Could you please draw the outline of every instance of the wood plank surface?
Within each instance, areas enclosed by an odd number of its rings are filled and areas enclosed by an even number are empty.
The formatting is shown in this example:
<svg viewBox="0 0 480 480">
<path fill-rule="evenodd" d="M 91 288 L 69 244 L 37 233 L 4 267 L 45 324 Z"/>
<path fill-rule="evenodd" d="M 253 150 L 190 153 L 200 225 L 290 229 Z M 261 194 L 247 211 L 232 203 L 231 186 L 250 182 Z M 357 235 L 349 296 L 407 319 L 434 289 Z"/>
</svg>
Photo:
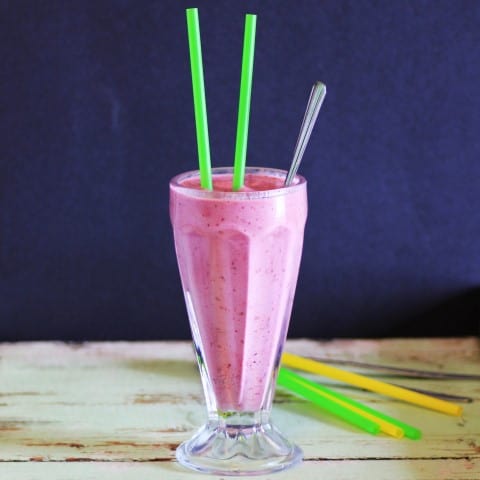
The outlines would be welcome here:
<svg viewBox="0 0 480 480">
<path fill-rule="evenodd" d="M 450 460 L 446 461 L 426 460 L 403 461 L 399 460 L 384 460 L 310 461 L 305 462 L 297 468 L 284 472 L 257 477 L 263 480 L 359 480 L 363 479 L 380 480 L 479 480 L 480 462 L 477 458 L 472 460 Z M 52 462 L 35 464 L 23 463 L 9 463 L 1 466 L 2 478 L 13 480 L 58 480 L 117 480 L 171 480 L 218 479 L 222 478 L 188 471 L 174 462 L 153 462 L 137 463 L 115 462 L 79 462 L 73 463 Z"/>
<path fill-rule="evenodd" d="M 0 344 L 0 479 L 75 479 L 98 478 L 142 478 L 193 478 L 194 474 L 183 469 L 173 460 L 177 444 L 190 437 L 206 418 L 199 378 L 189 342 L 132 342 L 67 344 L 58 342 L 32 343 Z M 325 414 L 306 402 L 281 389 L 277 391 L 273 414 L 275 423 L 304 450 L 305 460 L 300 467 L 274 476 L 274 478 L 396 479 L 480 479 L 480 382 L 469 380 L 413 380 L 376 372 L 369 375 L 399 384 L 471 396 L 476 401 L 464 405 L 463 417 L 451 417 L 325 380 L 324 384 L 420 428 L 424 434 L 420 441 L 397 440 L 384 436 L 371 436 Z M 337 341 L 290 340 L 286 349 L 293 353 L 432 370 L 480 374 L 480 348 L 478 338 L 459 339 L 410 339 Z"/>
</svg>

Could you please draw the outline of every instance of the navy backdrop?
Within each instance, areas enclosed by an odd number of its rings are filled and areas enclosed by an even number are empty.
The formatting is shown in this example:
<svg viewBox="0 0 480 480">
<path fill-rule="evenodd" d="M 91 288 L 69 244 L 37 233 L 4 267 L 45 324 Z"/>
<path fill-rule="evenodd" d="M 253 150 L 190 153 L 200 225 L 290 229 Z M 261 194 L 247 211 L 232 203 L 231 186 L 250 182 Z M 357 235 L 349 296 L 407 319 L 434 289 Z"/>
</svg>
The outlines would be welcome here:
<svg viewBox="0 0 480 480">
<path fill-rule="evenodd" d="M 287 168 L 312 82 L 318 79 L 326 83 L 329 91 L 300 171 L 309 181 L 309 219 L 290 335 L 310 337 L 478 334 L 480 269 L 480 1 L 277 1 L 133 1 L 0 1 L 0 340 L 45 339 L 138 339 L 189 338 L 189 331 L 176 264 L 168 213 L 168 180 L 176 173 L 196 167 L 196 146 L 184 8 L 199 6 L 213 165 L 232 165 L 245 12 L 258 13 L 257 39 L 247 164 Z"/>
</svg>

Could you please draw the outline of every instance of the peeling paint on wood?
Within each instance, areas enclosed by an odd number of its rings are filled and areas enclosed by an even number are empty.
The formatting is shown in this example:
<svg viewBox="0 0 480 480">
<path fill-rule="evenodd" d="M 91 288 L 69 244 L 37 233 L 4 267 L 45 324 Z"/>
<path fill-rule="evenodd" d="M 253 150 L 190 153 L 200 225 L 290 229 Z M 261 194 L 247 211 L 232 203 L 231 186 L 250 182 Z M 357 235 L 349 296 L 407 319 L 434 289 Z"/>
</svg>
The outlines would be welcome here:
<svg viewBox="0 0 480 480">
<path fill-rule="evenodd" d="M 25 479 L 67 478 L 72 479 L 104 478 L 122 471 L 122 479 L 193 478 L 193 474 L 182 469 L 173 459 L 178 444 L 190 436 L 205 420 L 205 407 L 191 345 L 187 342 L 133 342 L 68 344 L 59 342 L 0 344 L 0 478 Z M 474 403 L 464 405 L 465 413 L 462 418 L 450 417 L 324 379 L 324 383 L 386 413 L 419 427 L 423 432 L 423 439 L 415 442 L 365 434 L 325 414 L 307 402 L 281 389 L 276 394 L 273 415 L 277 425 L 303 448 L 306 460 L 300 468 L 274 476 L 286 479 L 336 478 L 361 480 L 375 478 L 429 480 L 446 478 L 466 480 L 480 479 L 480 388 L 477 381 L 460 381 L 401 379 L 403 385 L 474 397 Z M 295 340 L 288 342 L 287 349 L 293 353 L 377 363 L 403 367 L 479 374 L 480 370 L 480 350 L 478 338 L 460 339 L 411 339 L 323 341 Z M 372 376 L 397 382 L 397 377 L 373 371 Z"/>
</svg>

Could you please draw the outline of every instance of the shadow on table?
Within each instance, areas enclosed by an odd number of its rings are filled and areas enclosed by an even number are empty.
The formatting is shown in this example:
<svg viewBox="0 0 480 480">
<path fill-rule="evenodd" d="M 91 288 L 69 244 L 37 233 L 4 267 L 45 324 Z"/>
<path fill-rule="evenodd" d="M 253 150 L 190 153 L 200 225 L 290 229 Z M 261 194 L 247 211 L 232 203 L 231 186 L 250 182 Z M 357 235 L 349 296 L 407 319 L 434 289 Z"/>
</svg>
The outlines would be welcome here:
<svg viewBox="0 0 480 480">
<path fill-rule="evenodd" d="M 198 368 L 192 356 L 192 360 L 185 360 L 139 359 L 128 360 L 125 362 L 125 366 L 130 369 L 140 372 L 165 376 L 187 380 L 195 380 L 199 379 Z"/>
</svg>

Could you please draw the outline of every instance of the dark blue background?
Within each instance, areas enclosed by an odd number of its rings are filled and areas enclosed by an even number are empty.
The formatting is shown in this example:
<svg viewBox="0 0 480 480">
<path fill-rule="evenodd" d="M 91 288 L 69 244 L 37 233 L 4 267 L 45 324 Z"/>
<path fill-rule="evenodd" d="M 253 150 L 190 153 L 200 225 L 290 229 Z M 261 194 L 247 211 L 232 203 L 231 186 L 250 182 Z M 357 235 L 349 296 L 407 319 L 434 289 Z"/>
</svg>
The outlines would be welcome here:
<svg viewBox="0 0 480 480">
<path fill-rule="evenodd" d="M 199 6 L 213 165 L 231 165 L 233 161 L 244 13 L 258 13 L 257 39 L 247 164 L 287 168 L 312 82 L 318 79 L 326 83 L 329 91 L 300 171 L 309 179 L 309 215 L 303 259 L 290 335 L 311 337 L 476 334 L 480 312 L 480 3 L 476 1 L 288 1 L 198 1 L 194 4 L 177 1 L 2 1 L 0 10 L 0 340 L 39 339 L 132 339 L 189 338 L 189 332 L 174 254 L 168 214 L 168 180 L 178 172 L 196 168 L 196 149 L 184 8 Z"/>
</svg>

